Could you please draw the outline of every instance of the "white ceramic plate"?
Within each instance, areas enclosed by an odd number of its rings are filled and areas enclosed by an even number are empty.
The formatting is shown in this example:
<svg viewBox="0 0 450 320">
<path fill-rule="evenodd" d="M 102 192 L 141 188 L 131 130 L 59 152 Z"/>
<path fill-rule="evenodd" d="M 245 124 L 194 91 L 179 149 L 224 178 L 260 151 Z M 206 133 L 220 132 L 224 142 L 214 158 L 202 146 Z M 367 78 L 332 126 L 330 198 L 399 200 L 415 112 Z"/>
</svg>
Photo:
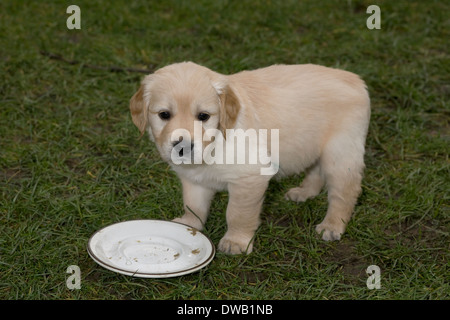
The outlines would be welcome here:
<svg viewBox="0 0 450 320">
<path fill-rule="evenodd" d="M 105 268 L 115 272 L 136 277 L 151 278 L 162 278 L 179 276 L 194 272 L 208 265 L 215 255 L 215 248 L 210 239 L 197 230 L 180 223 L 158 220 L 133 220 L 119 223 L 108 226 L 96 232 L 90 239 L 88 243 L 88 252 L 92 259 Z"/>
</svg>

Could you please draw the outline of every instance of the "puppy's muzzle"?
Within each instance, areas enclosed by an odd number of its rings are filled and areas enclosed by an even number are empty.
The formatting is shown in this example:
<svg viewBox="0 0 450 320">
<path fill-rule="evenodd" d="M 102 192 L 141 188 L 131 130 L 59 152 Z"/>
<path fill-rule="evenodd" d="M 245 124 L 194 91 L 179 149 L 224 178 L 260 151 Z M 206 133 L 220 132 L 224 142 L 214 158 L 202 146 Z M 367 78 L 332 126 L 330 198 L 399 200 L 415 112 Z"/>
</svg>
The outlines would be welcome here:
<svg viewBox="0 0 450 320">
<path fill-rule="evenodd" d="M 174 149 L 175 149 L 175 152 L 178 152 L 179 157 L 182 158 L 183 156 L 187 156 L 192 155 L 192 153 L 194 148 L 194 144 L 189 141 L 184 141 L 182 138 L 181 140 L 173 142 L 172 144 Z"/>
</svg>

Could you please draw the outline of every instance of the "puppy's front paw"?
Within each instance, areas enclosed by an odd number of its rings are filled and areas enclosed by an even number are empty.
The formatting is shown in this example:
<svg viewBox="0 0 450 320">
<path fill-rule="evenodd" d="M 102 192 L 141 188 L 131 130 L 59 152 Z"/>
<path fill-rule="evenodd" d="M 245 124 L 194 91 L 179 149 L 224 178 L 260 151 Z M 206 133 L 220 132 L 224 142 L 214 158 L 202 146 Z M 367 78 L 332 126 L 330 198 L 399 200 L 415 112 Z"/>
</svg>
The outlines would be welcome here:
<svg viewBox="0 0 450 320">
<path fill-rule="evenodd" d="M 316 231 L 319 235 L 321 234 L 322 235 L 322 239 L 326 241 L 332 241 L 339 240 L 341 239 L 341 235 L 344 233 L 345 229 L 345 225 L 343 222 L 337 223 L 331 223 L 327 221 L 324 220 L 323 222 L 316 226 Z"/>
<path fill-rule="evenodd" d="M 177 218 L 176 218 L 171 221 L 181 223 L 192 227 L 200 231 L 203 229 L 203 225 L 198 218 L 194 216 L 194 217 L 184 215 L 184 216 Z"/>
<path fill-rule="evenodd" d="M 218 247 L 219 251 L 229 254 L 240 254 L 244 253 L 248 254 L 252 252 L 253 246 L 252 239 L 249 239 L 246 237 L 231 236 L 226 234 L 220 241 Z"/>
</svg>

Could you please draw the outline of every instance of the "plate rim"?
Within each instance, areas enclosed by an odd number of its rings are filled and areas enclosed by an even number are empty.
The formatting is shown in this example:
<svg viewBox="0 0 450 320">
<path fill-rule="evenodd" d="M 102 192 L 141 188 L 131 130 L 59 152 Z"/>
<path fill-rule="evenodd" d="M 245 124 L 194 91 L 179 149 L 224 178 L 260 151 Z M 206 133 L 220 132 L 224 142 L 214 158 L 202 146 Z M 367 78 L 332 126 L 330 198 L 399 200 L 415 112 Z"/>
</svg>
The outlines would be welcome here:
<svg viewBox="0 0 450 320">
<path fill-rule="evenodd" d="M 89 239 L 87 245 L 87 250 L 90 257 L 97 263 L 103 267 L 111 271 L 126 275 L 135 277 L 154 278 L 166 278 L 185 275 L 196 271 L 203 268 L 211 262 L 215 255 L 216 250 L 214 244 L 211 239 L 202 232 L 197 229 L 194 229 L 208 240 L 211 247 L 211 252 L 209 256 L 201 263 L 197 265 L 190 268 L 174 272 L 157 273 L 141 272 L 140 273 L 138 269 L 134 272 L 122 269 L 115 266 L 109 264 L 102 259 L 101 259 L 92 251 L 91 247 L 91 243 L 94 237 L 99 233 L 105 229 L 114 225 L 123 223 L 144 221 L 147 222 L 161 222 L 171 224 L 176 224 L 192 228 L 194 228 L 190 226 L 179 222 L 155 219 L 135 219 L 133 220 L 129 220 L 117 222 L 103 227 L 92 234 Z"/>
</svg>

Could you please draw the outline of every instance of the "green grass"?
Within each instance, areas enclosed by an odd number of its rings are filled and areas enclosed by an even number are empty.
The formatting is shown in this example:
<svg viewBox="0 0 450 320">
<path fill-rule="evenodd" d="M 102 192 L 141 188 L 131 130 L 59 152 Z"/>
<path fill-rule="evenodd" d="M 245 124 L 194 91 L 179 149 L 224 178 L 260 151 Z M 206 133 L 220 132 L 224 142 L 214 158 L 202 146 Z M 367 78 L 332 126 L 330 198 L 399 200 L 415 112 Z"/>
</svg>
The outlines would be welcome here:
<svg viewBox="0 0 450 320">
<path fill-rule="evenodd" d="M 381 9 L 381 30 L 367 30 L 365 9 L 374 1 L 76 1 L 81 8 L 82 30 L 67 30 L 66 25 L 68 1 L 1 1 L 0 6 L 0 187 L 0 299 L 449 299 L 449 128 L 450 64 L 448 48 L 450 7 L 446 1 L 376 1 Z M 341 242 L 325 243 L 315 234 L 314 227 L 323 217 L 327 206 L 325 193 L 301 205 L 282 200 L 284 192 L 299 183 L 300 176 L 271 183 L 265 201 L 261 225 L 255 239 L 255 250 L 250 256 L 230 256 L 219 253 L 209 266 L 197 273 L 177 278 L 157 280 L 126 277 L 101 268 L 86 253 L 88 238 L 99 228 L 120 221 L 145 218 L 172 219 L 182 211 L 180 182 L 160 159 L 154 146 L 146 138 L 141 140 L 128 112 L 128 101 L 138 87 L 142 74 L 129 72 L 113 72 L 82 67 L 88 65 L 154 69 L 183 60 L 191 60 L 223 73 L 230 73 L 277 63 L 312 63 L 341 68 L 360 74 L 368 84 L 373 108 L 367 147 L 365 180 L 354 216 Z M 226 192 L 216 196 L 205 232 L 217 244 L 225 231 Z M 367 290 L 365 269 L 373 263 L 381 268 L 381 290 Z M 68 265 L 78 265 L 82 273 L 81 290 L 68 290 L 66 285 Z M 43 56 L 40 51 L 50 52 L 82 63 L 73 65 Z"/>
</svg>

